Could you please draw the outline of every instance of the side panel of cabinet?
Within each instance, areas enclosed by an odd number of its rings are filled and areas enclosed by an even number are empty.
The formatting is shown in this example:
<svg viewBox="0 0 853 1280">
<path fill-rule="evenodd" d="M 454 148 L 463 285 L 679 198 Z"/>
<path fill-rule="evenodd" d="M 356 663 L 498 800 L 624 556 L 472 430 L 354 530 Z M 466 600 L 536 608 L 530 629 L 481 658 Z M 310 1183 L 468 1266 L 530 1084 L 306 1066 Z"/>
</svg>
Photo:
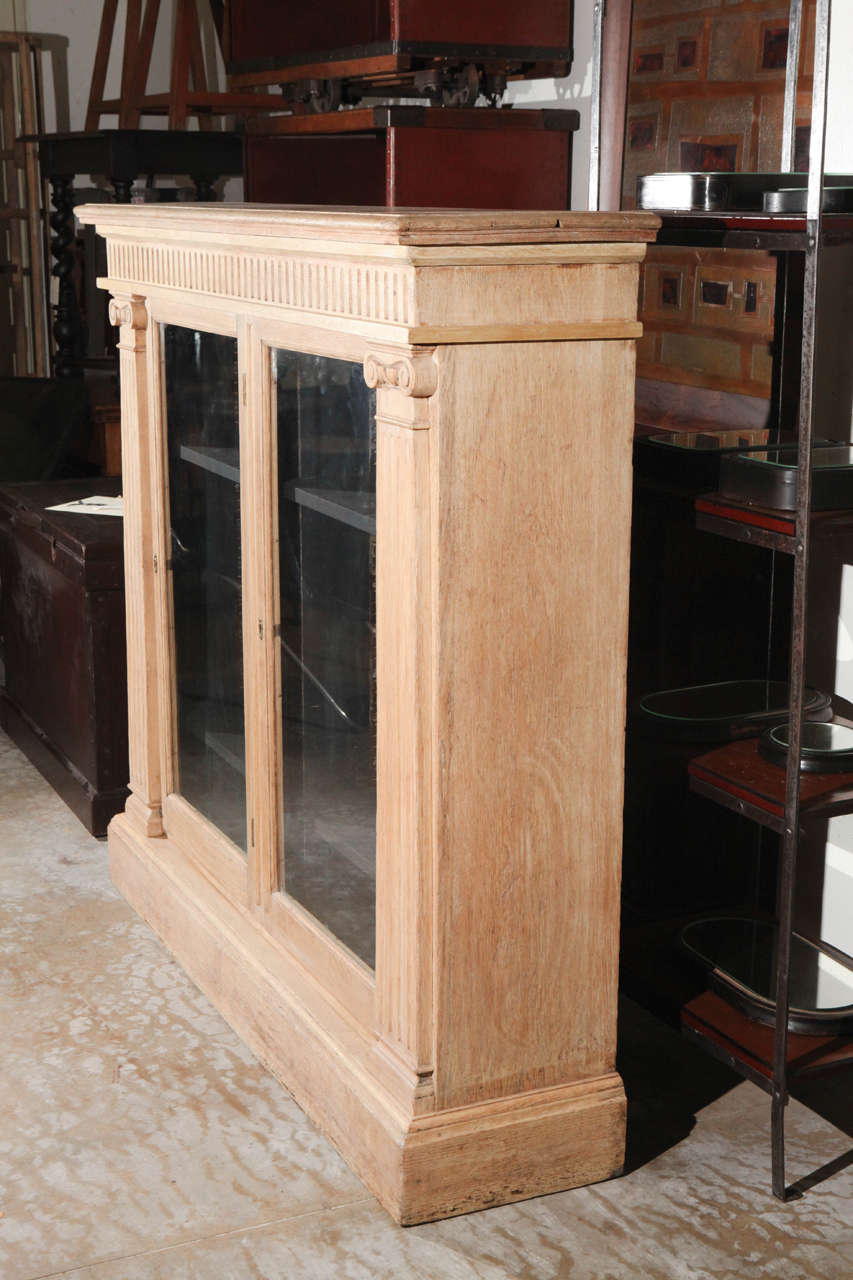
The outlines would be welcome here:
<svg viewBox="0 0 853 1280">
<path fill-rule="evenodd" d="M 634 343 L 615 341 L 440 348 L 440 422 L 435 430 L 437 551 L 436 738 L 439 760 L 434 805 L 437 852 L 436 957 L 436 1089 L 438 1105 L 447 1107 L 606 1074 L 614 1067 L 615 1043 L 633 412 Z"/>
</svg>

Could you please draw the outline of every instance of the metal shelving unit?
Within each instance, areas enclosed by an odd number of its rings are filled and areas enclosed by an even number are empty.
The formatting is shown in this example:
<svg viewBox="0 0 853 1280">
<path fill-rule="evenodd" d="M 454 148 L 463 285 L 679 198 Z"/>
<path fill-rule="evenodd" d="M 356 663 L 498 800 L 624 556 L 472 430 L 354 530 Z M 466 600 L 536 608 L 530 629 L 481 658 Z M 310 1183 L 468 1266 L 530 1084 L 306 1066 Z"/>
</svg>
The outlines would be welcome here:
<svg viewBox="0 0 853 1280">
<path fill-rule="evenodd" d="M 804 266 L 797 436 L 797 498 L 795 511 L 771 511 L 706 494 L 695 502 L 698 528 L 793 557 L 793 589 L 789 655 L 789 749 L 784 772 L 760 758 L 756 740 L 737 741 L 699 757 L 690 764 L 690 785 L 695 791 L 781 835 L 776 917 L 775 1012 L 771 1026 L 762 1025 L 747 1011 L 748 1003 L 719 995 L 720 986 L 686 1005 L 681 1020 L 686 1034 L 771 1095 L 772 1193 L 782 1200 L 789 1198 L 785 1160 L 785 1111 L 792 1082 L 815 1071 L 853 1061 L 853 1039 L 844 1028 L 842 1036 L 800 1035 L 791 1028 L 791 961 L 796 873 L 801 820 L 853 811 L 853 774 L 809 775 L 802 779 L 799 767 L 803 710 L 809 560 L 813 541 L 853 530 L 853 511 L 812 511 L 812 452 L 814 440 L 815 336 L 821 253 L 826 245 L 853 243 L 853 216 L 823 213 L 829 43 L 831 0 L 817 0 L 810 152 L 805 214 L 733 213 L 666 213 L 658 243 L 682 246 L 776 251 L 782 257 L 802 253 Z M 783 140 L 783 173 L 793 167 L 794 120 L 803 0 L 791 0 Z M 834 964 L 853 971 L 853 960 L 819 939 L 807 939 Z M 596 5 L 596 51 L 600 53 L 601 6 Z M 777 380 L 775 391 L 777 409 L 783 393 Z M 594 135 L 600 117 L 594 112 Z"/>
</svg>

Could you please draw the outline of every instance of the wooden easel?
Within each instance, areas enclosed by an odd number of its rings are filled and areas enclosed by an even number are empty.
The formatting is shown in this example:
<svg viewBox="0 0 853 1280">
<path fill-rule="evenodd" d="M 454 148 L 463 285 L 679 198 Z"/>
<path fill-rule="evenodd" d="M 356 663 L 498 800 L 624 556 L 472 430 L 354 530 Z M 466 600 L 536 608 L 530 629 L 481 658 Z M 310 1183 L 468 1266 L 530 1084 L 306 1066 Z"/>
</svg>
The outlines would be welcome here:
<svg viewBox="0 0 853 1280">
<path fill-rule="evenodd" d="M 12 323 L 14 327 L 14 368 L 16 375 L 48 376 L 48 363 L 46 297 L 46 240 L 43 211 L 47 205 L 38 160 L 38 145 L 34 138 L 43 128 L 41 113 L 41 40 L 26 33 L 0 32 L 0 168 L 2 195 L 0 206 L 0 228 L 8 228 L 6 243 L 8 260 L 0 264 L 0 274 L 8 275 Z"/>
<path fill-rule="evenodd" d="M 146 94 L 153 46 L 162 0 L 143 0 L 128 0 L 122 59 L 120 96 L 116 99 L 104 99 L 104 92 L 108 65 L 115 32 L 118 0 L 104 0 L 85 123 L 86 131 L 97 131 L 103 114 L 117 115 L 120 129 L 138 129 L 142 115 L 167 115 L 169 129 L 184 129 L 189 115 L 198 115 L 201 130 L 213 129 L 213 115 L 275 110 L 276 98 L 264 93 L 212 93 L 208 88 L 201 38 L 200 2 L 209 4 L 220 43 L 224 43 L 225 8 L 220 0 L 177 0 L 169 92 L 162 94 Z"/>
</svg>

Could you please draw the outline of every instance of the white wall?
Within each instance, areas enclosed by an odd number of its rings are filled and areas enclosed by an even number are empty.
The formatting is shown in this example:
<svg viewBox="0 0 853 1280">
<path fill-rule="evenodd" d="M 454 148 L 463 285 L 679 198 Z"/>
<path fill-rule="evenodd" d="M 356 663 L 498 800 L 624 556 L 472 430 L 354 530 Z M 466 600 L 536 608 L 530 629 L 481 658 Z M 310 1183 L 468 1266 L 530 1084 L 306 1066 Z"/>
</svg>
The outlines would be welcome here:
<svg viewBox="0 0 853 1280">
<path fill-rule="evenodd" d="M 850 127 L 853 116 L 853 79 L 850 74 L 850 56 L 853 49 L 853 4 L 848 0 L 834 0 L 832 7 L 830 41 L 830 74 L 827 131 L 827 150 L 826 167 L 830 172 L 853 173 L 853 132 Z"/>
<path fill-rule="evenodd" d="M 549 79 L 533 81 L 517 81 L 510 84 L 505 98 L 521 107 L 530 108 L 550 107 L 555 108 L 575 107 L 581 114 L 579 131 L 574 135 L 572 174 L 572 208 L 577 209 L 588 209 L 588 188 L 590 133 L 590 107 L 592 84 L 592 0 L 575 0 L 574 31 L 574 59 L 570 75 L 562 79 Z"/>
<path fill-rule="evenodd" d="M 851 953 L 851 920 L 853 916 L 853 814 L 830 819 L 825 853 L 824 880 L 821 907 L 820 932 L 826 941 L 847 953 Z"/>
<path fill-rule="evenodd" d="M 24 12 L 25 0 L 0 0 L 0 30 L 7 31 L 25 30 Z"/>
<path fill-rule="evenodd" d="M 848 0 L 834 0 L 831 17 L 829 83 L 826 147 L 826 170 L 834 172 L 853 173 L 853 132 L 850 127 L 853 110 L 853 82 L 849 72 L 850 53 L 853 48 L 853 4 Z M 853 953 L 853 816 L 830 821 L 825 857 L 824 886 L 820 929 L 825 939 L 848 953 Z M 853 653 L 850 648 L 853 629 L 853 566 L 844 565 L 842 573 L 836 648 L 836 694 L 853 703 Z"/>
<path fill-rule="evenodd" d="M 45 122 L 47 131 L 83 130 L 103 5 L 103 0 L 0 0 L 0 5 L 11 11 L 15 29 L 26 29 L 33 33 L 63 37 L 66 42 L 67 83 L 44 68 Z M 169 85 L 172 32 L 174 21 L 174 0 L 163 0 L 153 49 L 148 86 L 150 93 L 165 92 Z M 127 0 L 119 0 L 118 10 L 105 91 L 106 98 L 118 97 Z M 208 63 L 208 76 L 214 87 L 224 87 L 224 71 L 216 42 L 205 32 L 204 44 Z M 147 117 L 145 127 L 166 127 L 164 117 Z M 101 127 L 116 127 L 116 117 L 103 116 Z"/>
</svg>

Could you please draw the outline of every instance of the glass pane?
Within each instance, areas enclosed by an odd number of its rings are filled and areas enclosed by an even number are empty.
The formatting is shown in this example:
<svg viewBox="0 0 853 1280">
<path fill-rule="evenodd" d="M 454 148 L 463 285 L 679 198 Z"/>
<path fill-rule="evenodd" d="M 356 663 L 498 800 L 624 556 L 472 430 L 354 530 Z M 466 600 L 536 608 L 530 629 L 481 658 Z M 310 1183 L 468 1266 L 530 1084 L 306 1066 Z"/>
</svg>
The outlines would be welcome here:
<svg viewBox="0 0 853 1280">
<path fill-rule="evenodd" d="M 828 724 L 803 724 L 801 731 L 801 752 L 805 755 L 811 754 L 820 755 L 842 753 L 849 757 L 853 752 L 853 729 L 841 724 Z M 789 745 L 789 725 L 786 723 L 773 730 L 773 738 L 786 750 Z"/>
<path fill-rule="evenodd" d="M 245 852 L 246 846 L 246 815 L 238 410 L 237 346 L 236 339 L 165 324 L 163 334 L 165 376 L 177 717 L 177 790 Z"/>
<path fill-rule="evenodd" d="M 764 1001 L 775 1001 L 778 934 L 775 925 L 752 919 L 717 918 L 695 921 L 682 931 L 683 944 L 706 965 L 721 972 Z M 792 940 L 790 979 L 790 1002 L 793 1009 L 807 1011 L 847 1010 L 853 1006 L 853 973 L 820 952 L 805 940 L 795 935 Z"/>
<path fill-rule="evenodd" d="M 800 770 L 809 773 L 850 773 L 853 769 L 853 729 L 839 723 L 826 723 L 814 724 L 807 721 L 801 725 L 800 758 Z M 790 742 L 790 722 L 784 722 L 767 731 L 760 740 L 759 751 L 763 757 L 784 768 L 787 764 Z"/>
<path fill-rule="evenodd" d="M 279 883 L 361 959 L 373 966 L 375 949 L 376 737 L 375 558 L 375 395 L 365 386 L 361 364 L 281 350 L 272 354 L 277 398 L 281 607 L 280 636 L 283 692 L 284 851 Z"/>
<path fill-rule="evenodd" d="M 733 444 L 740 435 L 750 444 L 766 443 L 777 438 L 773 431 L 793 428 L 790 412 L 780 420 L 774 402 L 774 352 L 778 347 L 777 317 L 786 285 L 785 269 L 772 253 L 763 250 L 707 249 L 655 243 L 643 263 L 640 302 L 643 337 L 637 348 L 637 420 L 650 428 L 693 433 L 698 427 L 710 446 L 715 432 L 727 432 Z"/>
<path fill-rule="evenodd" d="M 786 718 L 790 697 L 789 685 L 785 682 L 753 679 L 730 681 L 654 692 L 640 699 L 641 712 L 662 732 L 700 742 L 707 742 L 757 734 L 772 723 Z M 804 714 L 815 719 L 831 715 L 831 701 L 825 693 L 807 687 L 804 691 Z"/>
</svg>

